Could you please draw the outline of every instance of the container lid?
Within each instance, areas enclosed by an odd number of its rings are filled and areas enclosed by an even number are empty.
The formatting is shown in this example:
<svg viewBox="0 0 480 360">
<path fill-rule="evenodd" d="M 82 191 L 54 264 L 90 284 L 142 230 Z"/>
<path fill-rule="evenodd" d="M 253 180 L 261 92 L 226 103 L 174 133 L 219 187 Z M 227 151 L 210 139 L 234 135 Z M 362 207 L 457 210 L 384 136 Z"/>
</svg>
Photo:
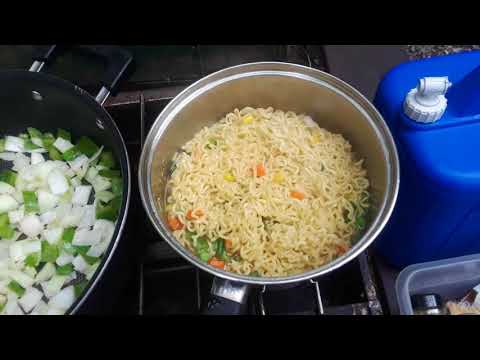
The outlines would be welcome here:
<svg viewBox="0 0 480 360">
<path fill-rule="evenodd" d="M 440 119 L 443 115 L 447 107 L 447 100 L 445 96 L 448 89 L 452 84 L 449 82 L 448 77 L 424 77 L 419 80 L 417 87 L 409 91 L 404 102 L 404 111 L 407 116 L 416 122 L 427 123 L 431 123 Z"/>
</svg>

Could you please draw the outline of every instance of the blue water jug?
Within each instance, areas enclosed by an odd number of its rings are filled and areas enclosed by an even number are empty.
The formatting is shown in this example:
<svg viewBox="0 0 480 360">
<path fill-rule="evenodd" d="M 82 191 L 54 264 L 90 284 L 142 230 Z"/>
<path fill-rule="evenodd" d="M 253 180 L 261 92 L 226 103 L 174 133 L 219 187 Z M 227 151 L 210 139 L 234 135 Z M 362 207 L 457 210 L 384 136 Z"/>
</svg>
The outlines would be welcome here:
<svg viewBox="0 0 480 360">
<path fill-rule="evenodd" d="M 377 252 L 391 265 L 401 267 L 416 263 L 480 253 L 480 51 L 452 55 L 405 63 L 391 70 L 383 79 L 378 89 L 374 103 L 385 119 L 394 137 L 399 155 L 401 172 L 399 196 L 391 220 L 376 243 Z"/>
</svg>

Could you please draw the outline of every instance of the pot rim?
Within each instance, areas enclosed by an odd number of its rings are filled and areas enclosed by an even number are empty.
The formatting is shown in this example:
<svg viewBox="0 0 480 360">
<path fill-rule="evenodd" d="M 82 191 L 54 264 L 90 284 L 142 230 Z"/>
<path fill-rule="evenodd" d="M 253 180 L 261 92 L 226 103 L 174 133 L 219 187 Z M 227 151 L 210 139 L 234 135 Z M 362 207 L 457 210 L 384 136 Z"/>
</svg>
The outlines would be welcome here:
<svg viewBox="0 0 480 360">
<path fill-rule="evenodd" d="M 358 90 L 335 76 L 319 70 L 296 64 L 281 62 L 255 62 L 228 67 L 206 76 L 197 81 L 185 89 L 169 102 L 157 117 L 146 138 L 139 162 L 138 177 L 140 193 L 143 205 L 151 222 L 160 236 L 184 258 L 197 267 L 215 276 L 228 280 L 257 285 L 268 285 L 293 283 L 315 278 L 328 273 L 346 264 L 357 257 L 361 253 L 376 239 L 388 221 L 394 208 L 398 194 L 400 165 L 397 150 L 392 136 L 383 118 L 371 102 L 364 97 Z M 244 77 L 259 76 L 270 75 L 293 77 L 312 82 L 319 86 L 327 87 L 338 95 L 343 97 L 359 110 L 368 121 L 377 134 L 387 165 L 387 181 L 386 192 L 383 198 L 377 215 L 361 238 L 347 253 L 320 267 L 300 274 L 280 277 L 254 277 L 242 275 L 214 268 L 198 259 L 179 243 L 161 219 L 156 207 L 151 182 L 151 167 L 155 150 L 165 130 L 179 112 L 191 101 L 210 89 L 230 81 L 234 81 Z"/>
</svg>

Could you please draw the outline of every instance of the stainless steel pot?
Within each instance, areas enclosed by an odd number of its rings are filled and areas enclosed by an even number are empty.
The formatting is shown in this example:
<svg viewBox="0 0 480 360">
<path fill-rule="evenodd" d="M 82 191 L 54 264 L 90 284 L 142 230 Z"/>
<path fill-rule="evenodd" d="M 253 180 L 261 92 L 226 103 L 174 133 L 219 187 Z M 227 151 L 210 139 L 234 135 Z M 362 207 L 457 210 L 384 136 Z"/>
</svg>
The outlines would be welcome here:
<svg viewBox="0 0 480 360">
<path fill-rule="evenodd" d="M 191 85 L 170 102 L 158 116 L 146 139 L 139 165 L 139 185 L 143 204 L 151 221 L 158 232 L 180 255 L 198 267 L 216 276 L 211 292 L 220 297 L 210 304 L 210 309 L 221 307 L 216 313 L 237 312 L 239 307 L 235 304 L 245 302 L 248 285 L 272 285 L 298 282 L 329 273 L 352 260 L 367 248 L 380 233 L 390 217 L 396 201 L 399 185 L 399 163 L 396 148 L 390 132 L 381 116 L 370 102 L 356 90 L 338 78 L 318 70 L 288 63 L 262 62 L 231 67 L 212 74 Z M 211 125 L 235 108 L 241 108 L 246 106 L 259 107 L 272 107 L 310 115 L 322 127 L 345 136 L 351 143 L 355 152 L 364 159 L 370 181 L 373 204 L 370 221 L 363 236 L 346 254 L 317 269 L 294 276 L 272 278 L 244 276 L 217 269 L 203 262 L 183 247 L 171 233 L 166 222 L 165 206 L 165 186 L 168 175 L 168 164 L 175 152 L 205 126 Z M 224 312 L 226 302 L 230 309 Z"/>
</svg>

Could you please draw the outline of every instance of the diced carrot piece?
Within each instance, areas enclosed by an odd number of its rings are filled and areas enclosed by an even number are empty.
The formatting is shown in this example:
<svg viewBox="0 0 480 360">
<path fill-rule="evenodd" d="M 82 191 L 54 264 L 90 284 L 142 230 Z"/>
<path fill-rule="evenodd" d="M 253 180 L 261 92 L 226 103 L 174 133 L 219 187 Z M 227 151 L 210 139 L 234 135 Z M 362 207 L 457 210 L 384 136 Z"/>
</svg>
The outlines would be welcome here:
<svg viewBox="0 0 480 360">
<path fill-rule="evenodd" d="M 232 252 L 231 251 L 233 248 L 233 244 L 232 240 L 228 239 L 225 239 L 224 242 L 225 247 L 228 252 Z"/>
<path fill-rule="evenodd" d="M 177 230 L 181 230 L 183 227 L 184 226 L 182 222 L 176 217 L 169 216 L 167 220 L 170 227 L 173 231 Z"/>
<path fill-rule="evenodd" d="M 266 175 L 266 171 L 264 165 L 262 164 L 258 164 L 256 167 L 257 177 L 262 177 Z"/>
<path fill-rule="evenodd" d="M 342 255 L 348 251 L 348 246 L 344 244 L 338 244 L 336 245 L 337 253 L 338 255 Z"/>
<path fill-rule="evenodd" d="M 207 262 L 212 266 L 220 269 L 224 269 L 225 265 L 225 262 L 221 260 L 219 260 L 214 257 Z"/>
<path fill-rule="evenodd" d="M 305 198 L 305 194 L 301 192 L 297 191 L 291 191 L 290 195 L 291 197 L 299 200 L 303 200 Z"/>
<path fill-rule="evenodd" d="M 186 216 L 187 220 L 194 220 L 198 218 L 203 216 L 204 214 L 203 210 L 202 209 L 198 209 L 194 211 L 191 209 L 187 212 Z"/>
</svg>

